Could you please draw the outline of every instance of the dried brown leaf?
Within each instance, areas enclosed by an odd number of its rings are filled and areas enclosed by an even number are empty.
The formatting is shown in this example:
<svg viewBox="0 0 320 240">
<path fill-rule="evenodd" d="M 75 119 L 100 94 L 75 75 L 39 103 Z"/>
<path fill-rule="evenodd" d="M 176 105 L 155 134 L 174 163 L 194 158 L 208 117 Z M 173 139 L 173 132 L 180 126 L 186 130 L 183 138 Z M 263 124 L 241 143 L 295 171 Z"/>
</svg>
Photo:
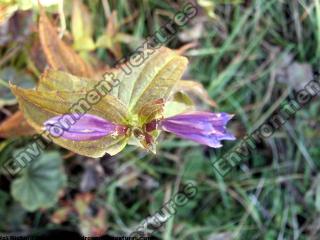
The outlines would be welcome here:
<svg viewBox="0 0 320 240">
<path fill-rule="evenodd" d="M 19 111 L 14 114 L 1 123 L 0 128 L 0 137 L 5 138 L 23 136 L 27 136 L 31 135 L 35 133 L 35 131 L 27 122 L 24 117 L 22 112 L 20 111 Z"/>
<path fill-rule="evenodd" d="M 39 30 L 39 34 L 41 45 L 45 54 L 47 60 L 49 64 L 53 69 L 65 71 L 74 74 L 74 75 L 88 77 L 93 76 L 94 72 L 90 65 L 84 62 L 76 52 L 69 46 L 60 39 L 54 26 L 48 18 L 45 13 L 43 9 L 40 10 Z"/>
</svg>

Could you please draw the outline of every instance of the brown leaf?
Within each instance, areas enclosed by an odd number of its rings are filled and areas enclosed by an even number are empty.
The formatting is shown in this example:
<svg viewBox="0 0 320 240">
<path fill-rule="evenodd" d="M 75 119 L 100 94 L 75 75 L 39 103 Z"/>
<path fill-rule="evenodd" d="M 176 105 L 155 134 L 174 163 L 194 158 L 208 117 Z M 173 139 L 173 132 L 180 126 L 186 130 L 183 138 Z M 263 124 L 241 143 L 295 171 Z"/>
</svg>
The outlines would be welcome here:
<svg viewBox="0 0 320 240">
<path fill-rule="evenodd" d="M 0 46 L 4 46 L 9 43 L 16 42 L 23 43 L 26 39 L 31 33 L 32 28 L 33 24 L 32 17 L 32 12 L 30 11 L 16 11 L 8 20 L 0 24 Z M 1 17 L 1 7 L 0 5 L 0 19 Z"/>
<path fill-rule="evenodd" d="M 47 60 L 49 64 L 53 69 L 65 71 L 74 74 L 74 75 L 88 77 L 93 76 L 94 72 L 92 68 L 86 63 L 80 57 L 74 50 L 60 39 L 54 26 L 50 21 L 46 15 L 43 9 L 40 10 L 39 29 L 39 34 L 41 45 L 44 51 Z"/>
<path fill-rule="evenodd" d="M 46 55 L 45 57 L 43 50 L 38 46 L 41 44 L 39 39 L 35 39 L 32 44 L 31 48 L 29 52 L 30 61 L 34 64 L 36 68 L 39 72 L 43 72 L 45 69 L 47 64 Z"/>
<path fill-rule="evenodd" d="M 78 215 L 80 221 L 79 226 L 81 233 L 85 236 L 94 237 L 98 237 L 106 233 L 108 227 L 106 223 L 106 210 L 95 203 L 95 196 L 91 193 L 81 193 L 76 195 L 73 205 L 75 210 Z M 96 213 L 92 210 L 94 206 L 97 211 Z"/>
<path fill-rule="evenodd" d="M 22 112 L 20 111 L 19 111 L 14 114 L 1 123 L 0 128 L 0 137 L 5 138 L 23 136 L 27 136 L 31 135 L 35 133 L 35 131 L 27 122 L 24 117 Z"/>
<path fill-rule="evenodd" d="M 193 42 L 186 44 L 182 46 L 178 49 L 175 50 L 177 53 L 181 55 L 185 53 L 189 50 L 196 47 L 198 44 L 197 42 Z"/>
<path fill-rule="evenodd" d="M 106 31 L 107 35 L 112 36 L 114 36 L 117 32 L 119 30 L 118 26 L 117 17 L 117 12 L 115 11 L 113 11 L 111 15 L 108 18 L 108 23 L 106 29 Z"/>
<path fill-rule="evenodd" d="M 12 3 L 8 2 L 10 3 L 1 3 L 0 6 L 0 24 L 3 24 L 6 20 L 12 16 L 12 15 L 16 10 L 16 5 L 15 7 Z"/>
</svg>

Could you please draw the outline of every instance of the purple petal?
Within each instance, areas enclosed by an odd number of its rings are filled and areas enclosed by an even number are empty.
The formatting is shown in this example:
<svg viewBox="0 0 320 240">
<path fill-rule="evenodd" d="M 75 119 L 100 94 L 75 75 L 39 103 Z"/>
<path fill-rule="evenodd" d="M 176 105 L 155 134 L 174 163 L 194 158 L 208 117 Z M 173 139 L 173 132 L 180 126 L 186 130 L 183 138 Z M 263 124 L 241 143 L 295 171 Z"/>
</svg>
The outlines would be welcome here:
<svg viewBox="0 0 320 240">
<path fill-rule="evenodd" d="M 223 113 L 216 113 L 206 112 L 194 111 L 196 112 L 191 112 L 177 115 L 167 118 L 167 120 L 174 120 L 185 121 L 190 123 L 190 121 L 197 122 L 210 122 L 216 124 L 214 125 L 219 125 L 223 126 L 224 125 L 231 119 L 232 119 L 233 115 L 222 112 Z"/>
<path fill-rule="evenodd" d="M 85 114 L 79 119 L 75 121 L 69 121 L 65 119 L 72 119 L 72 114 L 66 114 L 62 115 L 56 116 L 48 120 L 44 124 L 45 128 L 54 136 L 76 141 L 96 140 L 116 132 L 117 128 L 117 125 L 102 118 L 94 115 L 89 114 Z"/>
<path fill-rule="evenodd" d="M 163 130 L 170 132 L 190 133 L 202 133 L 200 132 L 208 133 L 214 130 L 212 126 L 209 122 L 193 122 L 191 125 L 190 122 L 185 121 L 173 120 L 169 120 L 165 119 L 161 121 L 160 124 L 162 126 Z"/>
<path fill-rule="evenodd" d="M 213 147 L 217 148 L 222 146 L 220 142 L 222 140 L 235 140 L 235 137 L 231 133 L 227 131 L 226 126 L 227 122 L 234 116 L 226 113 L 195 112 L 191 112 L 178 115 L 161 120 L 159 126 L 162 130 L 173 133 L 182 138 L 188 139 L 193 141 Z"/>
<path fill-rule="evenodd" d="M 215 148 L 223 147 L 222 146 L 222 145 L 218 139 L 213 135 L 209 135 L 193 134 L 186 134 L 176 133 L 174 134 L 182 138 L 194 141 L 195 142 L 205 145 Z"/>
</svg>

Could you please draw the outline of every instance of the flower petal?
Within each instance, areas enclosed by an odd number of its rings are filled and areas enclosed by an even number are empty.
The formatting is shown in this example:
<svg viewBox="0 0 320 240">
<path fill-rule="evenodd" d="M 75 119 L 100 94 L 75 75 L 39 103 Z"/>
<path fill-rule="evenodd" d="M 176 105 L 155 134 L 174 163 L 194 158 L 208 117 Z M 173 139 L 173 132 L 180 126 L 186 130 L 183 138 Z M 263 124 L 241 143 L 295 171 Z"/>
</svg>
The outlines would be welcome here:
<svg viewBox="0 0 320 240">
<path fill-rule="evenodd" d="M 226 124 L 234 116 L 226 113 L 219 113 L 201 112 L 197 112 L 191 112 L 178 115 L 167 118 L 160 121 L 159 128 L 162 130 L 173 133 L 182 138 L 188 139 L 203 144 L 213 147 L 217 148 L 222 146 L 220 142 L 222 140 L 236 140 L 232 133 L 228 132 L 226 128 Z"/>
<path fill-rule="evenodd" d="M 195 112 L 189 112 L 177 115 L 167 118 L 167 120 L 175 120 L 184 121 L 191 122 L 189 121 L 200 122 L 210 122 L 216 125 L 225 125 L 233 116 L 232 114 L 224 113 L 225 112 L 219 113 L 203 112 L 197 111 L 193 111 Z"/>
<path fill-rule="evenodd" d="M 218 140 L 217 137 L 213 135 L 209 135 L 193 134 L 186 134 L 176 133 L 174 134 L 182 138 L 194 141 L 195 142 L 205 145 L 215 148 L 217 148 L 222 147 L 222 143 L 221 145 L 219 138 Z"/>
<path fill-rule="evenodd" d="M 76 141 L 96 140 L 116 132 L 117 129 L 117 125 L 102 118 L 94 115 L 89 114 L 85 114 L 79 119 L 75 121 L 72 121 L 74 115 L 70 114 L 56 116 L 48 120 L 44 124 L 45 128 L 54 136 Z"/>
<path fill-rule="evenodd" d="M 172 120 L 168 120 L 166 119 L 160 122 L 163 130 L 170 132 L 189 133 L 201 133 L 208 134 L 212 131 L 214 130 L 212 126 L 209 122 L 195 122 L 191 123 L 186 121 Z"/>
</svg>

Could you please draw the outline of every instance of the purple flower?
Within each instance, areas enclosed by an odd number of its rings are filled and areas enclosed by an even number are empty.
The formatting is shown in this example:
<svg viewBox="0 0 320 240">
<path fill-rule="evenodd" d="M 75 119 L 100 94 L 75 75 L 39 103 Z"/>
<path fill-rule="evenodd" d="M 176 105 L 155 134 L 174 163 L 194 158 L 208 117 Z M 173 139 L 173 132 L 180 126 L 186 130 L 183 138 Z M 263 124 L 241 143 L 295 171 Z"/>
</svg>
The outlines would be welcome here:
<svg viewBox="0 0 320 240">
<path fill-rule="evenodd" d="M 182 138 L 188 139 L 211 147 L 217 148 L 222 146 L 220 142 L 222 140 L 236 140 L 233 134 L 227 131 L 226 126 L 227 122 L 234 116 L 226 113 L 219 113 L 201 112 L 195 111 L 197 112 L 191 112 L 178 115 L 163 119 L 159 123 L 158 128 L 165 131 L 173 133 L 178 136 Z"/>
<path fill-rule="evenodd" d="M 70 120 L 74 116 L 71 114 L 62 115 L 56 116 L 48 120 L 44 124 L 46 130 L 50 132 L 50 134 L 54 136 L 76 141 L 81 141 L 96 140 L 104 137 L 108 135 L 114 135 L 125 134 L 127 127 L 115 124 L 97 116 L 89 114 L 85 114 L 79 119 L 74 121 Z"/>
<path fill-rule="evenodd" d="M 145 125 L 141 130 L 147 144 L 153 141 L 152 137 L 149 133 L 157 129 L 173 133 L 179 137 L 191 140 L 212 147 L 217 148 L 222 146 L 220 142 L 222 140 L 235 140 L 234 135 L 226 130 L 226 125 L 233 115 L 222 113 L 198 112 L 196 111 L 182 114 L 159 120 L 160 119 L 155 119 Z M 47 131 L 53 136 L 75 141 L 87 141 L 99 139 L 109 135 L 117 136 L 118 135 L 129 135 L 131 126 L 126 126 L 113 123 L 95 115 L 85 114 L 78 120 L 74 120 L 72 114 L 66 114 L 53 117 L 45 122 L 44 125 Z"/>
</svg>

